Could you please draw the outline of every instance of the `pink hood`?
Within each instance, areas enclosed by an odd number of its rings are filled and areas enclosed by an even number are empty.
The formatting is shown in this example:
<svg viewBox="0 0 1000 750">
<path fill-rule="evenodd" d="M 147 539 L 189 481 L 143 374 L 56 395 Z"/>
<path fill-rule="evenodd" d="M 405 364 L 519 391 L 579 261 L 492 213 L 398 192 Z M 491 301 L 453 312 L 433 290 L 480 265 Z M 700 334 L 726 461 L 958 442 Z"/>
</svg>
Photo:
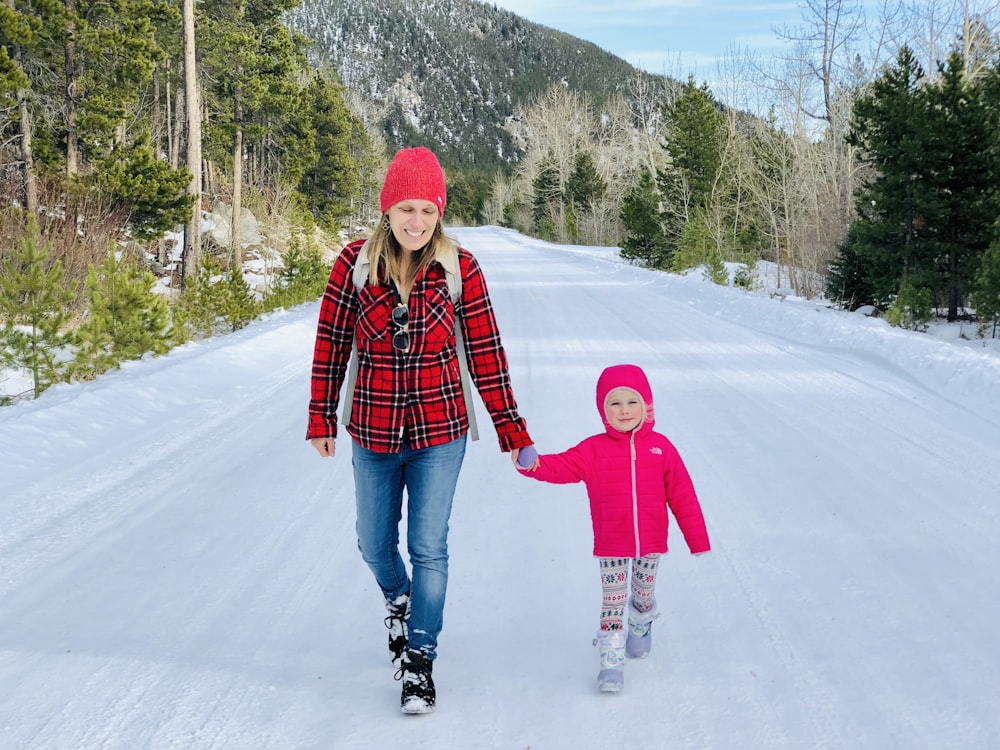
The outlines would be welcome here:
<svg viewBox="0 0 1000 750">
<path fill-rule="evenodd" d="M 607 398 L 611 391 L 620 388 L 627 388 L 637 393 L 645 404 L 647 412 L 646 420 L 640 425 L 637 432 L 651 431 L 655 425 L 652 392 L 649 382 L 643 370 L 638 366 L 631 364 L 621 364 L 606 368 L 599 377 L 596 389 L 596 403 L 598 412 L 606 431 L 613 437 L 623 434 L 610 425 L 607 419 L 605 406 Z"/>
</svg>

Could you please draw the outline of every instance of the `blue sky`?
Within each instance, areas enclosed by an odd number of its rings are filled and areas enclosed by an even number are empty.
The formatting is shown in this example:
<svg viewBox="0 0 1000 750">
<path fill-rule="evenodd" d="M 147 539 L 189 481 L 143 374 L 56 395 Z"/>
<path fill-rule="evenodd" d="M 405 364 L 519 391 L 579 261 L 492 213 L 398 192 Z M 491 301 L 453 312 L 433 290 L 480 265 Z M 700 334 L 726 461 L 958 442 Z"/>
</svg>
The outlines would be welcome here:
<svg viewBox="0 0 1000 750">
<path fill-rule="evenodd" d="M 496 6 L 509 10 L 527 19 L 568 33 L 591 42 L 637 66 L 653 73 L 685 76 L 690 72 L 699 80 L 711 77 L 717 60 L 725 56 L 735 46 L 738 52 L 748 48 L 765 57 L 773 56 L 775 49 L 787 48 L 774 32 L 774 27 L 795 26 L 801 23 L 800 3 L 795 0 L 772 0 L 765 2 L 730 0 L 619 0 L 492 0 Z"/>
</svg>

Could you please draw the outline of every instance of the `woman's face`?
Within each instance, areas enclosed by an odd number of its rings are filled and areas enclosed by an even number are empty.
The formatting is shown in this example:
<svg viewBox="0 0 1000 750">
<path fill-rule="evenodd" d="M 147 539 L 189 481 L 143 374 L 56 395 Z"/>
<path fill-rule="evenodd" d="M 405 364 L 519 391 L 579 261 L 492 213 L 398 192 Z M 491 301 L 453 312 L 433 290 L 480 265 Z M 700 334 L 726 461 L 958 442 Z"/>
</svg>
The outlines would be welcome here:
<svg viewBox="0 0 1000 750">
<path fill-rule="evenodd" d="M 409 199 L 398 202 L 389 208 L 388 214 L 391 231 L 402 248 L 412 251 L 418 251 L 429 243 L 440 216 L 437 205 L 430 201 L 419 199 Z"/>
</svg>

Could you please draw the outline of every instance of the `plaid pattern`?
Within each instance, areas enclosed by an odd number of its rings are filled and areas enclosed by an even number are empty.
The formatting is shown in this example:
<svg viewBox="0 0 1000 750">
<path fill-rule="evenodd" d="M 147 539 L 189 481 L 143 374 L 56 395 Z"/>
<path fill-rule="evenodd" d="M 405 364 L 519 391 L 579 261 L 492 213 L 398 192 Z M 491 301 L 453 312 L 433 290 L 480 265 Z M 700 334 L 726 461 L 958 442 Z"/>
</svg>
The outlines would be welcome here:
<svg viewBox="0 0 1000 750">
<path fill-rule="evenodd" d="M 468 431 L 469 424 L 462 391 L 455 342 L 455 309 L 450 296 L 443 267 L 434 262 L 417 277 L 409 301 L 411 347 L 407 353 L 393 349 L 391 311 L 396 299 L 387 284 L 366 284 L 359 294 L 350 278 L 363 241 L 346 246 L 334 264 L 321 304 L 313 360 L 307 438 L 337 437 L 337 409 L 356 331 L 359 367 L 348 433 L 366 449 L 381 452 L 400 452 L 405 437 L 413 450 L 448 443 Z M 510 383 L 507 361 L 480 266 L 472 254 L 460 248 L 459 261 L 463 282 L 459 317 L 469 361 L 469 372 L 496 429 L 501 449 L 506 452 L 533 443 L 519 414 Z"/>
</svg>

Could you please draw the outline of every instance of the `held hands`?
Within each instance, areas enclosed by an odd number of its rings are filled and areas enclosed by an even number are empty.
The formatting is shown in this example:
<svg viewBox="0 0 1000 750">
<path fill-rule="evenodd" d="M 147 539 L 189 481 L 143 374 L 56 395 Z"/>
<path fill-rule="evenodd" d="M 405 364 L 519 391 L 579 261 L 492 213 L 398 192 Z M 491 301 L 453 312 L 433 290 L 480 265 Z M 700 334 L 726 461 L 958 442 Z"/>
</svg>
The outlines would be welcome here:
<svg viewBox="0 0 1000 750">
<path fill-rule="evenodd" d="M 331 437 L 325 437 L 321 438 L 313 438 L 309 441 L 313 447 L 318 452 L 321 457 L 334 457 L 336 448 L 335 439 Z"/>
<path fill-rule="evenodd" d="M 537 452 L 533 445 L 529 445 L 519 449 L 516 448 L 512 450 L 512 461 L 519 470 L 534 471 L 539 467 L 540 463 Z"/>
</svg>

